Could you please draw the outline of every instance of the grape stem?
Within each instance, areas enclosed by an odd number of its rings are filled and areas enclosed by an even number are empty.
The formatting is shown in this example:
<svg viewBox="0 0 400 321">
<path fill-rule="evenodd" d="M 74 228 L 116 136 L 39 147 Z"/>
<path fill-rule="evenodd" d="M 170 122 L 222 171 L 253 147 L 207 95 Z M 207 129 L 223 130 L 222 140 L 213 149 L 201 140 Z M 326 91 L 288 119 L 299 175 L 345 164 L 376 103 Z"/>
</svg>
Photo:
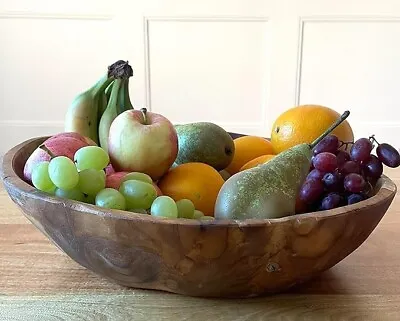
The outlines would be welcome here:
<svg viewBox="0 0 400 321">
<path fill-rule="evenodd" d="M 376 139 L 374 134 L 369 137 L 370 142 L 371 140 L 375 142 L 379 145 L 381 144 L 376 140 Z"/>
<path fill-rule="evenodd" d="M 55 158 L 56 156 L 43 144 L 38 147 L 43 150 L 50 155 L 51 159 Z"/>
<path fill-rule="evenodd" d="M 340 117 L 340 118 L 335 121 L 326 131 L 310 144 L 309 143 L 310 149 L 312 149 L 323 139 L 337 127 L 350 115 L 350 111 L 345 111 Z"/>
<path fill-rule="evenodd" d="M 343 146 L 347 147 L 345 148 L 347 149 L 349 145 L 354 145 L 354 142 L 348 142 L 340 141 L 341 144 L 339 145 L 338 149 L 339 149 Z"/>
</svg>

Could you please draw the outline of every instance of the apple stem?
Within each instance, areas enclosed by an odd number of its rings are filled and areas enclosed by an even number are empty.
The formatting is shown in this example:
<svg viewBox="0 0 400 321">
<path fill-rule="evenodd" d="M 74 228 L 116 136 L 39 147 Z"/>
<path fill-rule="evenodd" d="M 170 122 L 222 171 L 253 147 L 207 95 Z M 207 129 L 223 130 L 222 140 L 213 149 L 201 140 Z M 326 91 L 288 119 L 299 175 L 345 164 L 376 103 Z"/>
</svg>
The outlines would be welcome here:
<svg viewBox="0 0 400 321">
<path fill-rule="evenodd" d="M 147 125 L 147 109 L 145 108 L 141 108 L 140 110 L 142 113 L 144 121 L 144 124 Z"/>
<path fill-rule="evenodd" d="M 56 156 L 43 144 L 38 147 L 43 150 L 50 155 L 51 159 L 55 158 Z"/>
</svg>

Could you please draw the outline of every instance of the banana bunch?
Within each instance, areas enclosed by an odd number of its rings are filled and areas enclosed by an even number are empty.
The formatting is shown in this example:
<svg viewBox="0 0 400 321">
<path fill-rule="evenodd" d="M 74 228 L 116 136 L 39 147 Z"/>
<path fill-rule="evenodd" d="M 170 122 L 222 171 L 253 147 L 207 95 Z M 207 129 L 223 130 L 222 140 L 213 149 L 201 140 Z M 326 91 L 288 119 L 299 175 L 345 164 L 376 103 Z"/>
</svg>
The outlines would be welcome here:
<svg viewBox="0 0 400 321">
<path fill-rule="evenodd" d="M 77 132 L 84 136 L 91 138 L 94 142 L 102 147 L 107 151 L 108 134 L 111 123 L 117 115 L 126 110 L 133 109 L 129 95 L 129 79 L 133 74 L 132 68 L 127 61 L 119 60 L 109 66 L 107 72 L 90 88 L 76 96 L 68 108 L 65 118 L 65 125 L 64 130 L 67 132 Z"/>
</svg>

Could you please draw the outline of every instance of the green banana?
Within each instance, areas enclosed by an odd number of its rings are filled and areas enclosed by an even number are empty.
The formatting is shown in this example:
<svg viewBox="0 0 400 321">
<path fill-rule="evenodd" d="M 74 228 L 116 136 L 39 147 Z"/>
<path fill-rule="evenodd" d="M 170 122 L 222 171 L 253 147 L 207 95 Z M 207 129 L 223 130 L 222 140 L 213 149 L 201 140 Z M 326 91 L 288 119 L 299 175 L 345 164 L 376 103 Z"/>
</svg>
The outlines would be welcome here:
<svg viewBox="0 0 400 321">
<path fill-rule="evenodd" d="M 94 86 L 76 96 L 68 108 L 65 117 L 65 123 L 64 130 L 67 132 L 77 132 L 84 136 L 91 138 L 95 143 L 99 144 L 98 135 L 98 108 L 101 95 L 114 78 L 115 77 L 108 72 L 99 79 Z"/>
<path fill-rule="evenodd" d="M 133 73 L 128 61 L 119 60 L 108 67 L 108 71 L 98 80 L 94 86 L 76 96 L 68 108 L 65 117 L 64 131 L 77 132 L 92 139 L 95 143 L 99 144 L 98 128 L 99 122 L 108 102 L 105 90 L 116 78 L 127 77 L 131 76 Z"/>
<path fill-rule="evenodd" d="M 109 101 L 112 89 L 113 81 L 105 90 L 105 94 L 107 101 L 108 104 L 108 100 Z M 107 103 L 106 106 L 104 107 L 107 107 Z"/>
<path fill-rule="evenodd" d="M 122 92 L 123 78 L 118 78 L 114 80 L 112 87 L 110 98 L 108 102 L 107 107 L 101 117 L 99 124 L 98 130 L 98 134 L 100 145 L 105 151 L 108 151 L 108 141 L 109 131 L 112 121 L 118 116 L 117 107 L 118 97 L 121 90 Z"/>
<path fill-rule="evenodd" d="M 112 88 L 112 85 L 114 80 L 112 80 L 112 81 L 101 94 L 101 98 L 99 99 L 98 114 L 98 123 L 107 107 L 108 101 L 109 101 Z"/>
<path fill-rule="evenodd" d="M 125 111 L 130 109 L 134 109 L 131 102 L 129 94 L 129 77 L 124 79 L 123 80 L 122 88 L 119 92 L 117 106 L 117 113 L 120 114 Z"/>
</svg>

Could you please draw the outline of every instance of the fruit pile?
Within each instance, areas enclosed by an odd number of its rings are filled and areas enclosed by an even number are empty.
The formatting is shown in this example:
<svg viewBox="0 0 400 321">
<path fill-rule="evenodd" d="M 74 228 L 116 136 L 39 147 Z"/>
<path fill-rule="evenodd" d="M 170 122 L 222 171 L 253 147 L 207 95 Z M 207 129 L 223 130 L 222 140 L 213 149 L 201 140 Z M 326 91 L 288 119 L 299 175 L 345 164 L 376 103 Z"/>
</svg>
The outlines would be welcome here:
<svg viewBox="0 0 400 321">
<path fill-rule="evenodd" d="M 134 108 L 129 95 L 129 79 L 134 74 L 128 61 L 119 60 L 109 66 L 104 74 L 92 87 L 76 96 L 68 108 L 65 119 L 65 132 L 50 137 L 29 156 L 24 168 L 24 179 L 39 190 L 58 197 L 91 204 L 112 210 L 122 210 L 164 218 L 179 218 L 209 220 L 222 219 L 274 218 L 320 210 L 327 210 L 361 201 L 373 195 L 375 186 L 383 171 L 383 166 L 396 167 L 400 165 L 400 156 L 398 150 L 388 144 L 379 144 L 374 136 L 354 140 L 352 129 L 346 119 L 351 112 L 346 112 L 342 115 L 327 107 L 315 105 L 299 106 L 287 110 L 274 121 L 270 140 L 253 135 L 234 137 L 221 127 L 211 122 L 199 122 L 183 124 L 173 124 L 164 116 L 147 110 Z M 378 144 L 374 155 L 374 144 Z M 312 118 L 313 122 L 304 121 Z"/>
<path fill-rule="evenodd" d="M 381 176 L 383 172 L 383 165 L 394 168 L 400 166 L 400 156 L 398 151 L 392 146 L 386 143 L 379 144 L 374 136 L 367 138 L 361 138 L 352 143 L 340 141 L 335 135 L 328 135 L 314 148 L 311 167 L 305 181 L 301 187 L 298 197 L 296 211 L 298 213 L 311 211 L 326 210 L 332 209 L 337 207 L 356 203 L 366 199 L 373 194 L 374 188 L 377 181 Z M 378 144 L 376 151 L 376 155 L 373 155 L 374 143 Z"/>
<path fill-rule="evenodd" d="M 55 156 L 44 144 L 39 147 L 51 156 L 50 161 L 42 161 L 33 167 L 31 175 L 32 184 L 38 189 L 62 198 L 93 204 L 103 208 L 123 210 L 168 218 L 183 218 L 212 219 L 212 217 L 204 215 L 201 211 L 195 209 L 194 203 L 187 199 L 182 199 L 176 202 L 170 197 L 163 195 L 147 174 L 138 172 L 124 173 L 114 173 L 106 177 L 106 168 L 109 164 L 109 156 L 102 147 L 94 146 L 87 146 L 79 148 L 75 153 L 73 160 L 65 156 Z"/>
</svg>

